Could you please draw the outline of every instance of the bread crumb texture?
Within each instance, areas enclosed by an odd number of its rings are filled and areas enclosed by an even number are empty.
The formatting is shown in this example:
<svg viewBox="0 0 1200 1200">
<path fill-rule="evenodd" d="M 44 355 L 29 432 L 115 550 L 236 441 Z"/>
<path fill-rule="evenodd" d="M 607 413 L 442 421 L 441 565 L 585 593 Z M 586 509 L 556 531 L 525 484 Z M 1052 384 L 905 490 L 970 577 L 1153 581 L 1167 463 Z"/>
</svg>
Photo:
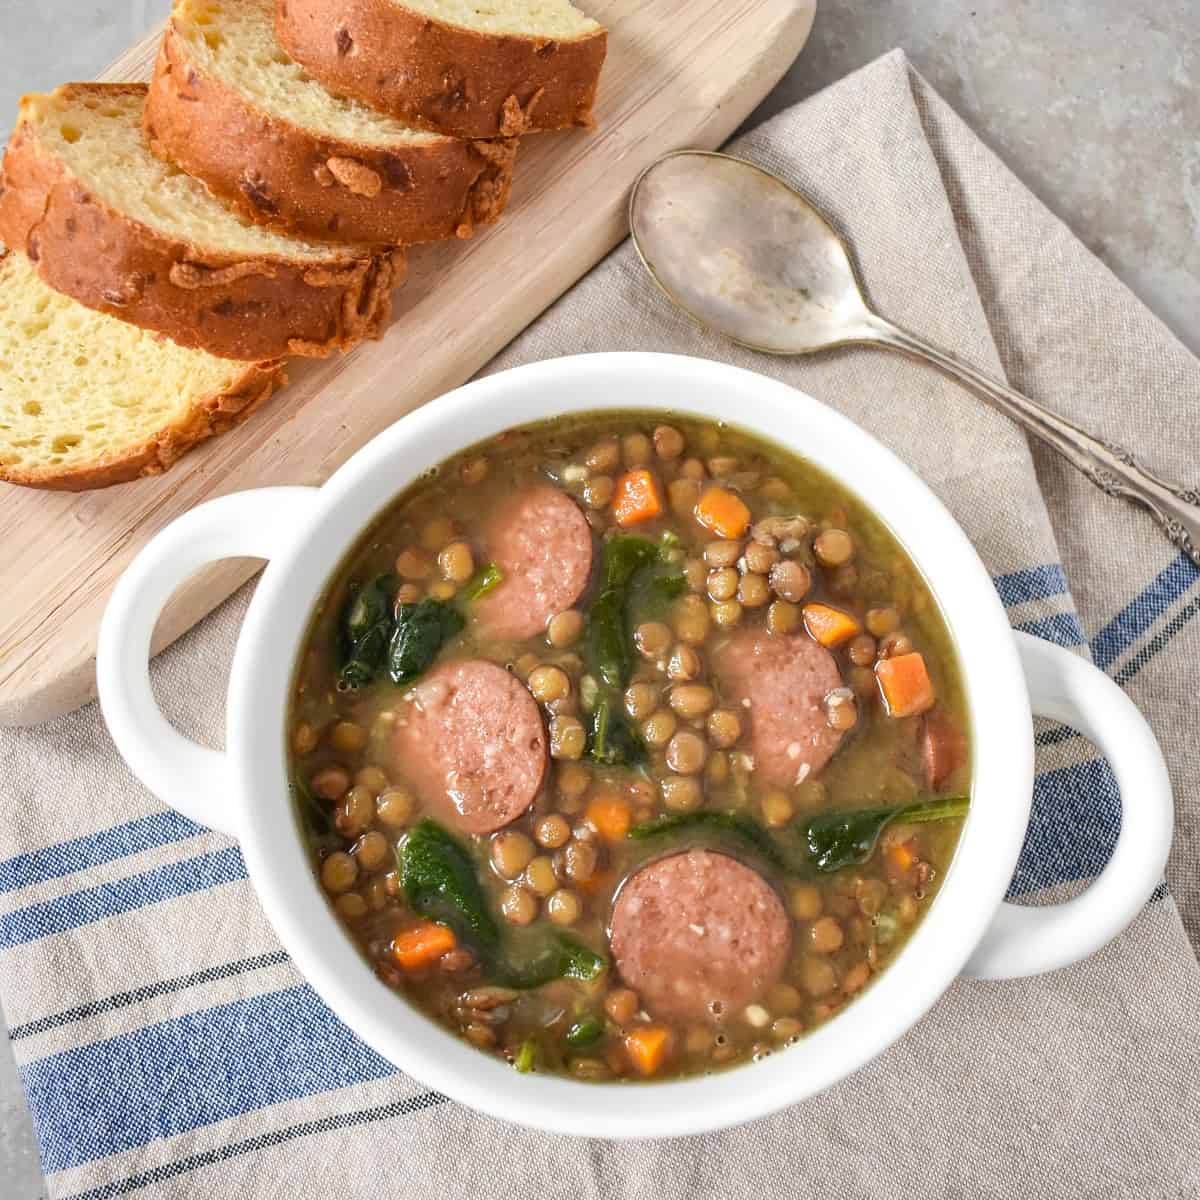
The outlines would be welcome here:
<svg viewBox="0 0 1200 1200">
<path fill-rule="evenodd" d="M 249 222 L 216 199 L 204 185 L 152 154 L 142 132 L 143 91 L 136 89 L 65 88 L 50 94 L 27 96 L 22 104 L 22 118 L 35 133 L 40 149 L 60 159 L 73 176 L 105 205 L 161 235 L 221 254 L 237 254 L 248 258 L 279 257 L 294 260 L 329 260 L 330 248 L 277 234 Z"/>
<path fill-rule="evenodd" d="M 0 256 L 0 478 L 45 485 L 77 472 L 98 470 L 158 444 L 165 435 L 194 426 L 196 410 L 244 388 L 248 380 L 260 374 L 262 389 L 269 390 L 270 372 L 179 346 L 167 339 L 92 310 L 48 288 L 20 253 Z M 153 454 L 149 473 L 170 464 Z"/>
<path fill-rule="evenodd" d="M 173 11 L 172 20 L 177 34 L 184 39 L 193 63 L 268 114 L 317 135 L 385 148 L 430 144 L 443 140 L 443 135 L 421 131 L 326 90 L 286 54 L 274 36 L 274 0 L 181 0 Z"/>
<path fill-rule="evenodd" d="M 589 36 L 601 30 L 601 26 L 565 0 L 492 0 L 488 3 L 476 3 L 471 0 L 405 0 L 401 6 L 438 21 L 487 34 L 572 40 Z"/>
</svg>

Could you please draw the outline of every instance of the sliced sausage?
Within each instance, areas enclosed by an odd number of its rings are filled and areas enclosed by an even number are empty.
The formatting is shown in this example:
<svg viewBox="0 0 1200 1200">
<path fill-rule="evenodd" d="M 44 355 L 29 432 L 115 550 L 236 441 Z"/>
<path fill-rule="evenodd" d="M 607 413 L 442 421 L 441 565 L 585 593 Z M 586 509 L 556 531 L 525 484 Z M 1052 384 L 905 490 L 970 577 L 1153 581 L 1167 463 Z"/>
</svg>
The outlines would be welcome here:
<svg viewBox="0 0 1200 1200">
<path fill-rule="evenodd" d="M 611 947 L 620 978 L 638 993 L 646 1009 L 658 1019 L 719 1022 L 739 1013 L 782 976 L 790 955 L 792 929 L 779 895 L 759 874 L 731 857 L 697 848 L 656 860 L 638 871 L 621 887 L 611 918 Z"/>
<path fill-rule="evenodd" d="M 534 485 L 503 504 L 489 522 L 486 535 L 487 557 L 499 567 L 504 581 L 475 604 L 475 616 L 491 635 L 509 639 L 523 639 L 542 633 L 553 616 L 571 607 L 586 589 L 591 570 L 593 551 L 592 531 L 582 511 L 567 494 L 550 485 Z"/>
<path fill-rule="evenodd" d="M 952 774 L 967 762 L 967 744 L 965 736 L 955 720 L 938 708 L 925 715 L 922 734 L 922 753 L 926 782 L 930 790 L 939 790 Z"/>
<path fill-rule="evenodd" d="M 431 813 L 466 834 L 489 834 L 519 817 L 535 799 L 541 787 L 548 760 L 547 738 L 538 705 L 524 686 L 500 666 L 484 660 L 458 660 L 438 665 L 415 685 L 394 734 L 393 748 L 397 770 L 418 792 L 421 800 Z"/>
<path fill-rule="evenodd" d="M 755 778 L 775 787 L 788 787 L 820 771 L 840 745 L 842 734 L 828 726 L 823 700 L 830 691 L 844 685 L 834 656 L 804 633 L 785 636 L 748 629 L 735 634 L 716 654 L 715 663 L 726 697 L 736 699 L 750 719 Z"/>
</svg>

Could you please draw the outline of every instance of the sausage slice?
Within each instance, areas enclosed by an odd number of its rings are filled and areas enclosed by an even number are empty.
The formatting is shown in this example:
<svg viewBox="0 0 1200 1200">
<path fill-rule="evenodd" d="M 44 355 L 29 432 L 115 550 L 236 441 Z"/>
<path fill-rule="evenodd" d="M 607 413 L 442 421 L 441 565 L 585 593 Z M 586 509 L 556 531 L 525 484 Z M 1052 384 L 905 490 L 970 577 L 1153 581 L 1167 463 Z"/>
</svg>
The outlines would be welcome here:
<svg viewBox="0 0 1200 1200">
<path fill-rule="evenodd" d="M 834 656 L 804 633 L 784 636 L 748 629 L 735 634 L 717 654 L 714 662 L 726 693 L 743 706 L 742 712 L 749 715 L 756 778 L 773 787 L 788 787 L 821 770 L 840 745 L 842 734 L 828 726 L 823 701 L 828 692 L 844 685 Z"/>
<path fill-rule="evenodd" d="M 640 869 L 622 886 L 612 913 L 610 943 L 618 972 L 656 1019 L 719 1023 L 741 1011 L 781 977 L 791 954 L 791 928 L 780 897 L 760 875 L 731 857 L 699 848 L 660 859 Z"/>
<path fill-rule="evenodd" d="M 539 708 L 527 689 L 502 667 L 482 659 L 445 662 L 431 671 L 409 692 L 409 701 L 392 738 L 397 771 L 416 788 L 427 810 L 465 834 L 489 834 L 519 817 L 535 799 L 541 787 L 548 760 L 547 740 Z"/>
<path fill-rule="evenodd" d="M 550 485 L 534 485 L 503 504 L 489 522 L 486 537 L 487 557 L 498 565 L 504 580 L 475 604 L 475 617 L 491 635 L 508 639 L 525 639 L 542 633 L 553 616 L 571 607 L 586 589 L 592 567 L 593 547 L 592 531 L 582 511 L 569 495 Z"/>
</svg>

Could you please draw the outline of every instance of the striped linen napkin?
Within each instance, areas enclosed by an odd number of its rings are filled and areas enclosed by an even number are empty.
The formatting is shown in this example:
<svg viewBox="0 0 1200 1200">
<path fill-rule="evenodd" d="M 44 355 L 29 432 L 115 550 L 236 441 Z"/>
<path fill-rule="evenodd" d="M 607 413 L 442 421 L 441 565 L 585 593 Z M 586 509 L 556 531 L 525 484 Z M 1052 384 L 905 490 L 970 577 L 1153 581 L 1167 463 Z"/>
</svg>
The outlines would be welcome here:
<svg viewBox="0 0 1200 1200">
<path fill-rule="evenodd" d="M 0 748 L 7 820 L 0 824 L 0 989 L 53 1197 L 284 1195 L 319 1200 L 353 1196 L 758 1197 L 762 1195 L 1136 1197 L 1200 1195 L 1200 972 L 1179 913 L 1200 936 L 1200 749 L 1197 744 L 1200 578 L 1142 515 L 1101 495 L 1000 417 L 921 366 L 865 349 L 797 361 L 759 357 L 703 335 L 660 299 L 625 244 L 511 345 L 491 369 L 581 350 L 656 349 L 722 358 L 793 383 L 849 415 L 909 461 L 955 512 L 990 568 L 1014 626 L 1090 654 L 1151 717 L 1171 765 L 1181 820 L 1169 878 L 1128 931 L 1093 959 L 1046 977 L 1003 983 L 959 982 L 907 1037 L 859 1073 L 813 1101 L 737 1130 L 696 1138 L 628 1145 L 545 1136 L 473 1114 L 404 1076 L 351 1036 L 299 977 L 262 916 L 235 845 L 167 811 L 136 784 L 117 757 L 94 706 L 35 730 L 3 733 Z M 805 188 L 851 235 L 869 295 L 880 309 L 1180 477 L 1191 473 L 1200 367 L 966 128 L 896 52 L 764 125 L 732 147 Z M 1121 810 L 1109 766 L 1072 730 L 1042 725 L 1034 817 L 1011 892 L 1036 902 L 1096 873 L 1114 842 Z M 213 742 L 221 735 L 224 677 L 249 592 L 244 591 L 159 659 L 153 675 L 165 708 L 185 731 Z M 752 1067 L 729 1074 L 729 1087 L 753 1087 Z"/>
</svg>

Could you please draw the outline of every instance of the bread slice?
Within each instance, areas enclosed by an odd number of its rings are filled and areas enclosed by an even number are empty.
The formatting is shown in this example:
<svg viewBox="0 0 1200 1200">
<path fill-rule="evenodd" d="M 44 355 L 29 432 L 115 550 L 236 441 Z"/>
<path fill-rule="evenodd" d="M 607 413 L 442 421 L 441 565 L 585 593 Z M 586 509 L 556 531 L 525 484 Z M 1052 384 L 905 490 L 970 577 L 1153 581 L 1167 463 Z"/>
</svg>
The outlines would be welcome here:
<svg viewBox="0 0 1200 1200">
<path fill-rule="evenodd" d="M 285 381 L 278 362 L 250 364 L 212 357 L 88 308 L 46 286 L 25 256 L 0 249 L 0 479 L 16 484 L 76 491 L 101 487 L 163 472 L 194 444 L 239 423 Z"/>
<path fill-rule="evenodd" d="M 146 86 L 141 84 L 68 84 L 49 95 L 25 96 L 6 154 L 0 188 L 0 241 L 27 254 L 47 284 L 88 306 L 222 357 L 258 362 L 291 354 L 323 355 L 377 333 L 390 313 L 390 292 L 403 264 L 390 251 L 316 244 L 285 237 L 244 220 L 191 177 L 153 155 L 141 130 Z"/>
<path fill-rule="evenodd" d="M 413 128 L 327 91 L 281 50 L 274 33 L 274 0 L 177 0 L 160 51 L 146 106 L 145 127 L 152 149 L 201 180 L 254 221 L 311 238 L 401 245 L 471 234 L 476 224 L 495 220 L 507 201 L 517 140 L 467 141 Z"/>
<path fill-rule="evenodd" d="M 467 138 L 506 136 L 592 123 L 591 111 L 606 50 L 605 29 L 563 0 L 278 0 L 277 33 L 285 50 L 330 89 L 416 125 Z"/>
</svg>

